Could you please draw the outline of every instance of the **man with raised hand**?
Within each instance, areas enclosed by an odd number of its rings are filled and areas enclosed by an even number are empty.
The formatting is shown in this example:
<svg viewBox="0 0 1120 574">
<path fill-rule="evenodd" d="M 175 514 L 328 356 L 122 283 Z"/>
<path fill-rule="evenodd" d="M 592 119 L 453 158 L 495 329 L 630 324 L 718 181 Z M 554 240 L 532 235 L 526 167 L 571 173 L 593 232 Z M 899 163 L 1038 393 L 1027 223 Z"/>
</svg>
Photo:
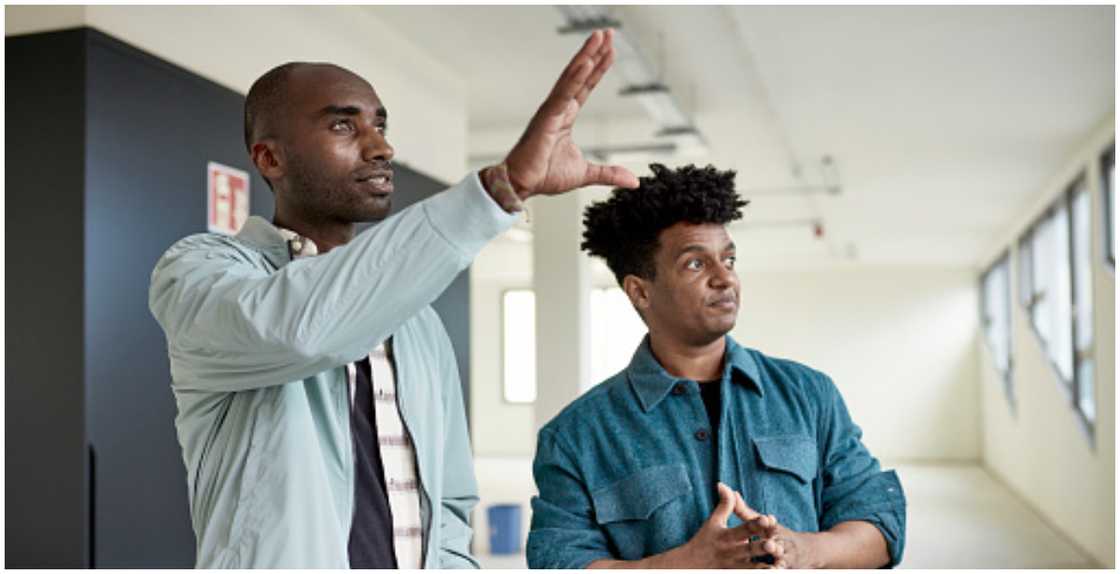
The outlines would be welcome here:
<svg viewBox="0 0 1120 574">
<path fill-rule="evenodd" d="M 470 552 L 469 514 L 478 500 L 455 358 L 445 330 L 429 306 L 487 242 L 511 226 L 523 200 L 534 195 L 557 194 L 588 185 L 637 186 L 637 179 L 623 168 L 589 164 L 571 139 L 579 110 L 613 61 L 612 33 L 596 30 L 572 59 L 504 162 L 470 174 L 451 188 L 386 219 L 393 194 L 392 149 L 385 137 L 389 113 L 370 84 L 354 73 L 331 64 L 289 63 L 271 70 L 255 82 L 246 98 L 245 139 L 252 161 L 274 192 L 276 208 L 272 221 L 252 216 L 235 237 L 201 233 L 179 241 L 161 257 L 152 275 L 149 306 L 166 335 L 178 415 L 175 422 L 184 457 L 199 567 L 256 568 L 427 568 L 478 567 Z M 379 225 L 355 235 L 355 223 L 385 219 Z"/>
</svg>

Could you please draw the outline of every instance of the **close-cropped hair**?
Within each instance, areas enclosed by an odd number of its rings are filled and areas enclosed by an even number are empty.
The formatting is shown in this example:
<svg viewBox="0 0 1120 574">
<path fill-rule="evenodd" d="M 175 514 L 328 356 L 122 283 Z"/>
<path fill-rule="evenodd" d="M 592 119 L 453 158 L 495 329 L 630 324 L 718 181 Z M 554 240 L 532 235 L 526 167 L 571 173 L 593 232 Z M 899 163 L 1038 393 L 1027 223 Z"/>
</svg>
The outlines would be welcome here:
<svg viewBox="0 0 1120 574">
<path fill-rule="evenodd" d="M 742 217 L 742 210 L 749 202 L 741 199 L 734 188 L 735 170 L 719 171 L 712 164 L 700 169 L 691 163 L 673 170 L 657 163 L 649 165 L 653 175 L 639 178 L 640 186 L 636 188 L 615 188 L 607 200 L 592 203 L 584 212 L 584 230 L 581 248 L 593 256 L 602 257 L 620 284 L 628 274 L 651 280 L 655 278 L 654 258 L 662 231 L 680 222 L 695 224 L 715 223 L 723 225 Z"/>
<path fill-rule="evenodd" d="M 252 154 L 252 146 L 258 136 L 257 132 L 263 129 L 267 131 L 274 128 L 278 115 L 282 113 L 282 108 L 286 95 L 286 83 L 291 72 L 297 68 L 309 64 L 304 62 L 289 62 L 273 68 L 257 79 L 250 88 L 244 104 L 244 137 L 247 150 Z"/>
</svg>

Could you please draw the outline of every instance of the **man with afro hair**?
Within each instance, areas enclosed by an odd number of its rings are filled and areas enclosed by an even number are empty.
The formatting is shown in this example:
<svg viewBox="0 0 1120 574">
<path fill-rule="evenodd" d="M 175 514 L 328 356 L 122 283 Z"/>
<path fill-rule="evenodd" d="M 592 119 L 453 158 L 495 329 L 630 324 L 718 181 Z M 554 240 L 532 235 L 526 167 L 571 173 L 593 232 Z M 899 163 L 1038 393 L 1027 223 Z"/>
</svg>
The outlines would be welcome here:
<svg viewBox="0 0 1120 574">
<path fill-rule="evenodd" d="M 884 472 L 860 440 L 861 434 L 829 376 L 808 367 L 740 346 L 730 335 L 739 309 L 740 283 L 735 270 L 735 246 L 725 226 L 741 217 L 745 202 L 734 191 L 734 172 L 690 165 L 673 170 L 655 163 L 636 189 L 615 189 L 609 198 L 586 208 L 583 250 L 604 259 L 649 330 L 627 367 L 575 400 L 540 431 L 533 470 L 539 493 L 532 501 L 533 515 L 527 550 L 530 568 L 870 568 L 895 565 L 901 560 L 905 530 L 905 498 L 895 472 Z"/>
</svg>

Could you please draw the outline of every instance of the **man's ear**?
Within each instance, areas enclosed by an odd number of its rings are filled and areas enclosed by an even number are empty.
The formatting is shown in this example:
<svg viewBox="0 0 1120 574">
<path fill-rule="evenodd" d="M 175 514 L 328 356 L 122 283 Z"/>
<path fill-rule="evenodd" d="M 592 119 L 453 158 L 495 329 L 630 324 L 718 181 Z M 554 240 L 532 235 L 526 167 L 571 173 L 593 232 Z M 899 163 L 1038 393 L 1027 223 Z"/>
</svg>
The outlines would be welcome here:
<svg viewBox="0 0 1120 574">
<path fill-rule="evenodd" d="M 632 304 L 639 313 L 644 316 L 645 312 L 650 306 L 650 286 L 647 281 L 635 275 L 628 275 L 623 278 L 622 287 Z"/>
<path fill-rule="evenodd" d="M 251 159 L 262 176 L 271 182 L 282 180 L 286 172 L 286 163 L 283 151 L 275 140 L 265 139 L 253 144 L 251 151 Z"/>
</svg>

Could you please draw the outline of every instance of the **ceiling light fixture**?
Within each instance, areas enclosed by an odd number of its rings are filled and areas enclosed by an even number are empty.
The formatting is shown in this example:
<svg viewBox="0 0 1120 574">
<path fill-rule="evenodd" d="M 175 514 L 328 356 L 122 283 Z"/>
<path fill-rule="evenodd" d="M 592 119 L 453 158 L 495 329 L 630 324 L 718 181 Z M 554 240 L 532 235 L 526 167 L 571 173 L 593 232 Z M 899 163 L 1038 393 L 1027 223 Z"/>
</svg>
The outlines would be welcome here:
<svg viewBox="0 0 1120 574">
<path fill-rule="evenodd" d="M 674 143 L 677 152 L 692 155 L 702 155 L 708 152 L 706 140 L 651 64 L 634 40 L 623 32 L 621 21 L 610 16 L 606 7 L 590 5 L 567 5 L 556 7 L 566 18 L 566 24 L 558 29 L 560 34 L 586 33 L 595 29 L 606 27 L 614 29 L 615 68 L 625 85 L 618 95 L 634 98 L 659 127 L 656 137 Z"/>
<path fill-rule="evenodd" d="M 820 175 L 819 184 L 804 183 L 784 186 L 739 189 L 740 193 L 749 197 L 768 196 L 820 194 L 839 196 L 844 190 L 836 163 L 832 156 L 826 154 L 821 157 L 816 167 Z M 793 166 L 793 173 L 796 179 L 804 181 L 804 176 L 800 164 Z"/>
<path fill-rule="evenodd" d="M 815 194 L 838 195 L 842 193 L 843 189 L 840 185 L 801 185 L 797 186 L 786 186 L 762 188 L 757 188 L 739 189 L 740 194 L 750 197 L 765 196 L 771 195 L 775 196 L 795 194 Z"/>
<path fill-rule="evenodd" d="M 806 219 L 780 220 L 739 222 L 733 225 L 733 229 L 743 231 L 766 229 L 798 227 L 809 227 L 815 239 L 823 239 L 825 232 L 823 221 L 817 218 L 810 218 Z"/>
</svg>

